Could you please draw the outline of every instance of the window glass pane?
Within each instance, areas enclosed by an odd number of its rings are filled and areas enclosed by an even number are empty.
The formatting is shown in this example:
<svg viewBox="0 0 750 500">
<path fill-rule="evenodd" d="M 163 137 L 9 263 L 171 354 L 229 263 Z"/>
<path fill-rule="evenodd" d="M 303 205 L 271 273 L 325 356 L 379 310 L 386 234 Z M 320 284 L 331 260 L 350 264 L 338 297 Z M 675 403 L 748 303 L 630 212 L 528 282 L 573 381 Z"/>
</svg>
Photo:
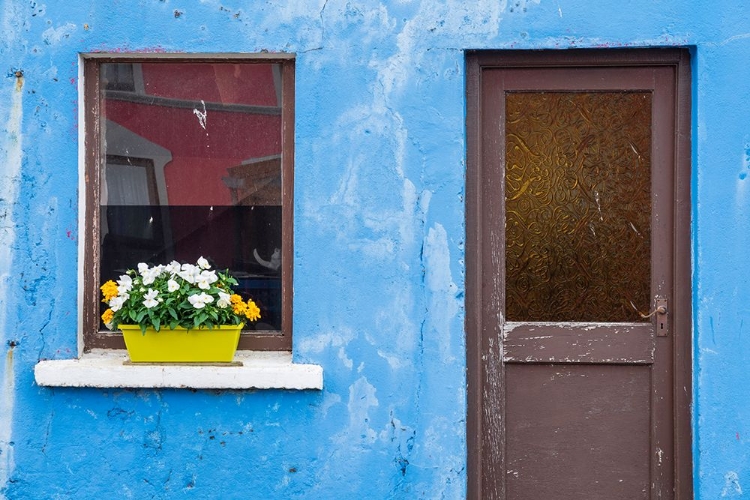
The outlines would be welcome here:
<svg viewBox="0 0 750 500">
<path fill-rule="evenodd" d="M 506 318 L 512 321 L 643 321 L 636 311 L 648 311 L 650 302 L 651 182 L 651 94 L 647 92 L 549 93 L 518 92 L 506 94 L 506 166 L 505 170 L 506 280 Z"/>
<path fill-rule="evenodd" d="M 195 263 L 200 256 L 210 259 L 216 269 L 228 269 L 240 282 L 239 292 L 246 298 L 251 297 L 261 309 L 262 318 L 253 329 L 281 330 L 281 73 L 279 64 L 229 63 L 157 62 L 153 63 L 107 63 L 100 65 L 101 111 L 100 207 L 101 211 L 100 282 L 115 278 L 140 262 L 164 264 L 174 261 Z M 128 79 L 128 85 L 111 83 Z"/>
</svg>

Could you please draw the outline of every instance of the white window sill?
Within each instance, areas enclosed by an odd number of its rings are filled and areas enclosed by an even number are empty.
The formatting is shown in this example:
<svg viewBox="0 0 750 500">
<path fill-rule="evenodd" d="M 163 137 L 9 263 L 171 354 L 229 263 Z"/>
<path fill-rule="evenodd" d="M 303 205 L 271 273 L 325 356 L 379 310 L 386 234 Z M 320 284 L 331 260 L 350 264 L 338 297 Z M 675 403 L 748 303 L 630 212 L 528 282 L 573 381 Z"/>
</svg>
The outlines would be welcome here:
<svg viewBox="0 0 750 500">
<path fill-rule="evenodd" d="M 238 351 L 234 360 L 242 362 L 242 366 L 147 364 L 149 365 L 123 364 L 128 358 L 125 351 L 111 350 L 96 350 L 77 359 L 40 361 L 34 368 L 36 383 L 41 386 L 60 387 L 133 388 L 177 388 L 200 389 L 268 389 L 321 390 L 323 386 L 323 371 L 320 365 L 292 363 L 291 352 Z"/>
</svg>

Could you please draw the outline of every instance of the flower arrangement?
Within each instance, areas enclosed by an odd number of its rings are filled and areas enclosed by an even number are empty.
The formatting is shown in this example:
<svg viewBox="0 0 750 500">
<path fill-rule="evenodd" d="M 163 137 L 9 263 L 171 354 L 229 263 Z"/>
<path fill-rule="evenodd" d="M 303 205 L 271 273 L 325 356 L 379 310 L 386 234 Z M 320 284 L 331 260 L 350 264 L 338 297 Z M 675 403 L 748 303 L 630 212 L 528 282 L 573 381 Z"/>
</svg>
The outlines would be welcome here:
<svg viewBox="0 0 750 500">
<path fill-rule="evenodd" d="M 247 321 L 257 321 L 260 317 L 260 310 L 252 300 L 245 301 L 238 295 L 232 292 L 232 287 L 237 285 L 237 281 L 226 272 L 214 272 L 206 258 L 200 257 L 196 264 L 181 264 L 175 261 L 167 265 L 158 265 L 151 267 L 144 263 L 138 263 L 138 270 L 130 269 L 116 281 L 109 280 L 100 287 L 104 301 L 110 307 L 100 316 L 109 330 L 116 330 L 120 324 L 138 324 L 144 333 L 149 326 L 159 331 L 161 327 L 210 328 L 221 325 L 239 325 Z"/>
</svg>

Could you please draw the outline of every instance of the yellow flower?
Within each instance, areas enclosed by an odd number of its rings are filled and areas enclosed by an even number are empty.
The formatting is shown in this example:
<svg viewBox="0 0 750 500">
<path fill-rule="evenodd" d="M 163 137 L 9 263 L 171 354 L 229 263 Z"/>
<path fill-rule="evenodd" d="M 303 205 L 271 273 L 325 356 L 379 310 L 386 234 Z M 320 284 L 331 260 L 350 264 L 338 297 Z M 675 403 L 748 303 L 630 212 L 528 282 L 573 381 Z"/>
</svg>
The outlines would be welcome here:
<svg viewBox="0 0 750 500">
<path fill-rule="evenodd" d="M 104 297 L 101 302 L 107 302 L 118 295 L 118 286 L 114 281 L 110 280 L 103 284 L 100 288 Z"/>
<path fill-rule="evenodd" d="M 246 305 L 244 302 L 240 301 L 232 304 L 232 309 L 235 314 L 240 315 L 245 313 L 246 309 Z"/>
<path fill-rule="evenodd" d="M 260 319 L 260 310 L 252 300 L 248 300 L 247 307 L 245 311 L 245 315 L 249 320 L 254 321 Z"/>
<path fill-rule="evenodd" d="M 230 297 L 230 302 L 233 304 L 238 304 L 243 302 L 242 298 L 240 295 L 236 294 L 232 294 Z"/>
<path fill-rule="evenodd" d="M 101 318 L 104 323 L 104 324 L 108 324 L 112 322 L 114 315 L 114 311 L 113 313 L 112 309 L 107 309 L 101 316 Z"/>
</svg>

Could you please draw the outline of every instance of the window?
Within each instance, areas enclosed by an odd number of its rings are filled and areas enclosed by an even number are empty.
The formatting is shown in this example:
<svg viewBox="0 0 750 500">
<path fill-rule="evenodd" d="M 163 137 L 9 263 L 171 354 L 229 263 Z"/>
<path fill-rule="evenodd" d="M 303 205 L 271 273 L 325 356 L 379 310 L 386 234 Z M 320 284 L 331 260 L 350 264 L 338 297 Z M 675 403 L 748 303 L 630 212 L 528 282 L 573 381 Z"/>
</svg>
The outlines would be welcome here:
<svg viewBox="0 0 750 500">
<path fill-rule="evenodd" d="M 96 54 L 84 57 L 85 105 L 85 235 L 83 327 L 84 348 L 125 348 L 120 334 L 106 329 L 101 321 L 100 284 L 141 263 L 195 262 L 201 256 L 211 260 L 215 268 L 228 270 L 239 282 L 238 292 L 246 298 L 252 297 L 261 309 L 261 320 L 242 333 L 240 349 L 291 350 L 292 197 L 293 175 L 294 63 L 293 57 L 262 54 L 254 57 L 220 56 L 205 57 L 177 56 L 128 57 Z"/>
</svg>

